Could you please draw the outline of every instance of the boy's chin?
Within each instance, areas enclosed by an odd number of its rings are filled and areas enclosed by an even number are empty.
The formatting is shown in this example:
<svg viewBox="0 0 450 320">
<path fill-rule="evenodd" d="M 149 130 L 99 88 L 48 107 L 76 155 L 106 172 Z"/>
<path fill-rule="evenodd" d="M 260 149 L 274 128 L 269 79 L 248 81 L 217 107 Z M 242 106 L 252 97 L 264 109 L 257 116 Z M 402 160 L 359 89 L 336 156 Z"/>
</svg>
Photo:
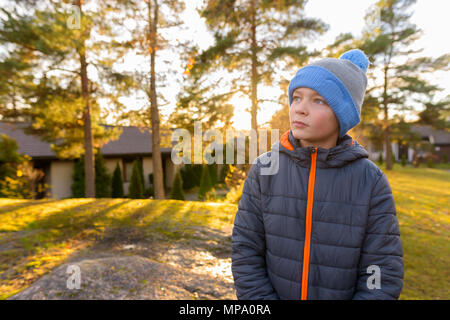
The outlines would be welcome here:
<svg viewBox="0 0 450 320">
<path fill-rule="evenodd" d="M 295 128 L 291 128 L 292 133 L 294 137 L 294 138 L 299 139 L 305 139 L 310 138 L 310 134 L 309 136 L 305 131 L 306 128 L 301 129 Z"/>
</svg>

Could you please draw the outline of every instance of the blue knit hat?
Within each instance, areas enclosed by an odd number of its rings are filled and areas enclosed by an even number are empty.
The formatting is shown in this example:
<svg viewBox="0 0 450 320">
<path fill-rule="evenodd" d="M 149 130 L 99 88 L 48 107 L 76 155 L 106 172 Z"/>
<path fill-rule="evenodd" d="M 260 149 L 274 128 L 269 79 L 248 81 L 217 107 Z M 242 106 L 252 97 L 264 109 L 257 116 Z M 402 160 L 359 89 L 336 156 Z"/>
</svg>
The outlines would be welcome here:
<svg viewBox="0 0 450 320">
<path fill-rule="evenodd" d="M 367 84 L 366 72 L 370 63 L 364 52 L 358 49 L 354 49 L 346 52 L 341 55 L 339 59 L 333 58 L 325 58 L 310 64 L 298 70 L 296 74 L 289 84 L 289 107 L 292 103 L 292 94 L 295 89 L 301 87 L 307 87 L 316 91 L 325 99 L 335 113 L 340 125 L 339 137 L 343 136 L 360 122 L 361 109 Z"/>
</svg>

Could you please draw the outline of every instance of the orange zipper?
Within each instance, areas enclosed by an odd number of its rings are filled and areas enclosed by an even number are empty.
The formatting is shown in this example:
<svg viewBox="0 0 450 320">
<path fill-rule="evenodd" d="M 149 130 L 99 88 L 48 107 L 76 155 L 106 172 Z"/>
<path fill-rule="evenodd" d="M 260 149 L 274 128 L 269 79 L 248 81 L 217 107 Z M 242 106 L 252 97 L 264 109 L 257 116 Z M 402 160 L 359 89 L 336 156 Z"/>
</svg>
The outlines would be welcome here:
<svg viewBox="0 0 450 320">
<path fill-rule="evenodd" d="M 317 148 L 313 148 L 311 156 L 311 165 L 309 177 L 307 202 L 306 221 L 305 240 L 304 247 L 303 262 L 302 279 L 301 300 L 306 300 L 307 298 L 308 277 L 309 269 L 310 248 L 312 217 L 313 201 L 314 189 L 316 166 L 317 152 Z"/>
</svg>

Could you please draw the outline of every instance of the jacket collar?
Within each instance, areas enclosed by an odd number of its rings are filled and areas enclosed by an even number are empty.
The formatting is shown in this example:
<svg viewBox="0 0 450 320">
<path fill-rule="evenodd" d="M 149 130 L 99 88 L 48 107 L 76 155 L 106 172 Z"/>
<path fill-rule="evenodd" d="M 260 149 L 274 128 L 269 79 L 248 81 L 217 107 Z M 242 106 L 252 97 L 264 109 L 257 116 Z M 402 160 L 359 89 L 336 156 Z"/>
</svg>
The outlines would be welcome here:
<svg viewBox="0 0 450 320">
<path fill-rule="evenodd" d="M 368 158 L 368 152 L 356 141 L 350 136 L 346 134 L 338 140 L 336 146 L 328 149 L 319 147 L 317 149 L 317 167 L 319 168 L 340 167 L 348 163 L 361 158 Z M 303 167 L 309 167 L 311 159 L 311 153 L 314 147 L 301 147 L 300 142 L 292 135 L 292 130 L 288 130 L 282 135 L 280 140 L 279 151 L 286 153 L 296 162 Z"/>
</svg>

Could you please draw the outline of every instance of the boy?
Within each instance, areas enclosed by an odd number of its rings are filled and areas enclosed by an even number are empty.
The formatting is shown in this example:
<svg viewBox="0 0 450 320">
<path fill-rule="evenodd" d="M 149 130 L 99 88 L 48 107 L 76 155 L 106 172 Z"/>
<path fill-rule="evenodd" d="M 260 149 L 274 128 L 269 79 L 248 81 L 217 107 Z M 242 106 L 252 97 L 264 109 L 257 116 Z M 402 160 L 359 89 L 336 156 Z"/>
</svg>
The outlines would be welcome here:
<svg viewBox="0 0 450 320">
<path fill-rule="evenodd" d="M 360 113 L 367 82 L 366 73 L 369 62 L 365 54 L 358 49 L 345 52 L 339 59 L 325 58 L 300 69 L 289 84 L 289 96 L 291 129 L 282 135 L 280 141 L 272 146 L 272 150 L 258 157 L 249 172 L 235 218 L 232 239 L 232 269 L 238 299 L 398 299 L 403 283 L 403 253 L 394 201 L 389 183 L 385 175 L 368 157 L 367 151 L 346 133 L 360 122 Z M 277 157 L 278 171 L 272 174 L 262 174 L 261 170 L 267 163 L 266 159 Z"/>
</svg>

